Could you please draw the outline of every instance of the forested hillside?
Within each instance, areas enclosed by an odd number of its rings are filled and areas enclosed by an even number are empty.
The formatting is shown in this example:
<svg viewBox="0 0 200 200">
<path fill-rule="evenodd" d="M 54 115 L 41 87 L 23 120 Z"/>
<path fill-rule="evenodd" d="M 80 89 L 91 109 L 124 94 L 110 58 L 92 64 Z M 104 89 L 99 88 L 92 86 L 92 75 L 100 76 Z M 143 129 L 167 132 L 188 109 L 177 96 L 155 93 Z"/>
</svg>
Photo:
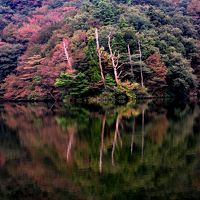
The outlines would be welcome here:
<svg viewBox="0 0 200 200">
<path fill-rule="evenodd" d="M 198 94 L 200 78 L 200 0 L 194 0 L 89 0 L 9 0 L 0 0 L 0 94 L 4 100 L 43 100 L 52 99 L 89 97 L 93 99 L 111 98 L 121 96 L 132 98 L 139 96 L 169 96 L 182 97 Z"/>
</svg>

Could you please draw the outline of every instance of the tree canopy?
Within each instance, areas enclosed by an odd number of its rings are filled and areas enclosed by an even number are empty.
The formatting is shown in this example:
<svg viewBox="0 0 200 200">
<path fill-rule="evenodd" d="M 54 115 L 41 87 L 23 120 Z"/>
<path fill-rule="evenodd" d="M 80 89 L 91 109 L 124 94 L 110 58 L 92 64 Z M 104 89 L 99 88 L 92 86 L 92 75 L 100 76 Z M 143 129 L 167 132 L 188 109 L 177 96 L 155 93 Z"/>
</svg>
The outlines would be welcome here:
<svg viewBox="0 0 200 200">
<path fill-rule="evenodd" d="M 69 94 L 71 89 L 79 91 L 79 84 L 69 84 L 69 77 L 81 75 L 80 84 L 85 85 L 89 92 L 82 95 L 100 95 L 108 92 L 112 95 L 128 93 L 134 95 L 185 96 L 191 94 L 197 94 L 199 82 L 199 70 L 200 25 L 198 15 L 199 2 L 193 1 L 140 0 L 134 1 L 130 0 L 126 1 L 119 0 L 83 1 L 74 0 L 70 1 L 63 0 L 51 1 L 30 1 L 26 4 L 20 1 L 0 1 L 0 33 L 1 48 L 0 63 L 0 80 L 5 81 L 0 87 L 5 90 L 5 97 L 18 99 L 29 98 L 50 98 L 58 93 Z M 35 84 L 33 77 L 40 77 L 40 83 Z M 57 88 L 58 82 L 66 83 L 64 87 Z M 63 82 L 63 74 L 68 78 Z M 113 84 L 106 85 L 105 76 L 108 82 Z M 192 6 L 195 2 L 196 7 Z M 31 96 L 27 97 L 29 92 Z"/>
</svg>

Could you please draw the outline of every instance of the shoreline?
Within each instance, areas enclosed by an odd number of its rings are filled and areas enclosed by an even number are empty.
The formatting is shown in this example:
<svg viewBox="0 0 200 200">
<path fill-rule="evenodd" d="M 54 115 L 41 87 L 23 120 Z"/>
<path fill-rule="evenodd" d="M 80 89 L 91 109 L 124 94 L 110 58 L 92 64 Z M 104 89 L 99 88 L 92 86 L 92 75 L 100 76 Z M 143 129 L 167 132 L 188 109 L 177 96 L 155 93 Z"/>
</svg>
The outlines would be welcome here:
<svg viewBox="0 0 200 200">
<path fill-rule="evenodd" d="M 53 99 L 34 100 L 22 99 L 17 99 L 19 100 L 13 99 L 0 99 L 0 104 L 5 103 L 50 103 L 48 102 L 57 103 L 65 103 L 64 101 L 60 100 L 56 100 L 56 101 Z M 197 98 L 198 100 L 199 96 L 197 95 L 189 95 L 191 96 L 187 96 L 185 99 L 181 99 L 167 96 L 163 97 L 155 96 L 138 96 L 137 95 L 136 100 L 148 100 L 155 99 L 153 100 L 158 99 L 173 99 L 183 101 L 187 99 L 193 98 Z M 86 100 L 86 101 L 82 101 L 83 102 L 87 102 L 87 99 L 88 98 L 82 98 L 83 99 L 81 100 Z M 105 102 L 105 98 L 104 100 L 103 98 L 101 102 Z M 77 102 L 75 101 L 71 101 L 73 102 L 68 102 L 70 103 Z M 96 103 L 101 103 L 97 101 Z M 79 102 L 80 102 L 80 101 L 76 101 Z M 126 101 L 129 102 L 131 101 Z M 115 100 L 114 98 L 113 100 Z M 81 98 L 79 99 L 80 100 Z"/>
</svg>

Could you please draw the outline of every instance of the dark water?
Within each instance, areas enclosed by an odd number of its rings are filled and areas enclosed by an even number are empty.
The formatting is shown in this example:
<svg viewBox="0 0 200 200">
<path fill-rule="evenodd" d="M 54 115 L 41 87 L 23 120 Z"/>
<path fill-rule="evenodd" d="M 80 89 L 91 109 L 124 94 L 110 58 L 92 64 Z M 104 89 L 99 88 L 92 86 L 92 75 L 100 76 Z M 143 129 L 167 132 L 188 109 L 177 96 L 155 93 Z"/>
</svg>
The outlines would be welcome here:
<svg viewBox="0 0 200 200">
<path fill-rule="evenodd" d="M 98 200 L 123 199 L 146 200 L 169 200 L 200 199 L 200 106 L 195 103 L 176 103 L 150 102 L 148 103 L 141 103 L 109 107 L 103 109 L 96 106 L 62 106 L 47 104 L 5 104 L 0 106 L 0 200 L 65 200 L 69 199 Z"/>
</svg>

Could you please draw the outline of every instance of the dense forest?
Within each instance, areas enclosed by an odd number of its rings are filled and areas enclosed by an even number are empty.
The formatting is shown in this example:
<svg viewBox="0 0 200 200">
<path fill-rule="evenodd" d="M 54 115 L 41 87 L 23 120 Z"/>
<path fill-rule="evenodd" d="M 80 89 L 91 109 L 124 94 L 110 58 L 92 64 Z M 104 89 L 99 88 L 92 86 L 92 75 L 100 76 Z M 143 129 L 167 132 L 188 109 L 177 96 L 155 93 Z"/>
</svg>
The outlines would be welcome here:
<svg viewBox="0 0 200 200">
<path fill-rule="evenodd" d="M 80 0 L 0 0 L 0 99 L 9 100 L 48 100 L 88 98 L 92 101 L 117 98 L 133 99 L 139 96 L 177 97 L 181 98 L 191 95 L 198 95 L 200 78 L 200 0 L 194 0 Z"/>
</svg>

